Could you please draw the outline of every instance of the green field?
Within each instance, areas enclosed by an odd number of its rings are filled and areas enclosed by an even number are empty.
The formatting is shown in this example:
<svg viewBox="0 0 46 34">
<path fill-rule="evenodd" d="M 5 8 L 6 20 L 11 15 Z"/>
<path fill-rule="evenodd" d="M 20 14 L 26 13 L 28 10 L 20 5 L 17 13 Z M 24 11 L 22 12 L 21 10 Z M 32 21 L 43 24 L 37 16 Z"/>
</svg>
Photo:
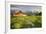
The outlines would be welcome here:
<svg viewBox="0 0 46 34">
<path fill-rule="evenodd" d="M 11 20 L 10 27 L 12 29 L 16 29 L 27 28 L 38 28 L 42 27 L 42 19 L 41 18 L 43 17 L 39 16 L 11 16 Z"/>
</svg>

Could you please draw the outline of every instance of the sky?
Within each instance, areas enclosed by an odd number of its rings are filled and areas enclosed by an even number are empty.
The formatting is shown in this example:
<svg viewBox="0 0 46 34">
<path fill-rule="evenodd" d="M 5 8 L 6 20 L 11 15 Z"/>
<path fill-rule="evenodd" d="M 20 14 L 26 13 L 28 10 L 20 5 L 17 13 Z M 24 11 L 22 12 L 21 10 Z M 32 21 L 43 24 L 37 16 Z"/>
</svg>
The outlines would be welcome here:
<svg viewBox="0 0 46 34">
<path fill-rule="evenodd" d="M 19 10 L 28 11 L 35 11 L 33 10 L 37 11 L 41 11 L 41 6 L 31 5 L 11 5 L 11 9 Z"/>
</svg>

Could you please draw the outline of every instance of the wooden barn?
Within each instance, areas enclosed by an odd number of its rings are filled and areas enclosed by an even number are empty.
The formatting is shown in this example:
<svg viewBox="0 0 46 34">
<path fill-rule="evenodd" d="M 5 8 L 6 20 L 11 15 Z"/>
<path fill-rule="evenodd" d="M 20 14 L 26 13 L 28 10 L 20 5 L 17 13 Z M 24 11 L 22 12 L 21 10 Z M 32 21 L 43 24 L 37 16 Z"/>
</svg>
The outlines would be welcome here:
<svg viewBox="0 0 46 34">
<path fill-rule="evenodd" d="M 28 16 L 20 10 L 18 11 L 14 11 L 16 12 L 12 15 L 15 16 Z"/>
</svg>

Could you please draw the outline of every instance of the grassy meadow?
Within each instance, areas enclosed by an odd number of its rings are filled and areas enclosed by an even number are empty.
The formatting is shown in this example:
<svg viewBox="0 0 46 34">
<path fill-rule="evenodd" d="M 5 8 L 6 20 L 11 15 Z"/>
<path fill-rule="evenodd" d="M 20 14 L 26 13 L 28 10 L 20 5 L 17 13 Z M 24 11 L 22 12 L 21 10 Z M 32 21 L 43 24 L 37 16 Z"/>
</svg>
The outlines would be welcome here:
<svg viewBox="0 0 46 34">
<path fill-rule="evenodd" d="M 12 27 L 9 28 L 13 29 L 17 29 L 26 28 L 38 28 L 42 27 L 41 17 L 42 18 L 41 16 L 11 16 L 11 22 L 10 26 Z"/>
</svg>

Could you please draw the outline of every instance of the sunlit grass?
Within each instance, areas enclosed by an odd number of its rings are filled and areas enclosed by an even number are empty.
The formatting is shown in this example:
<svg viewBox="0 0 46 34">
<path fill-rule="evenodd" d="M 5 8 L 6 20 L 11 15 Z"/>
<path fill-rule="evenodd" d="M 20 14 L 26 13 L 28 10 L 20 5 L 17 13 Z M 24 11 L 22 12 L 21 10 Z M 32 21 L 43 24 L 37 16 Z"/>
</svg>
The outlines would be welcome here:
<svg viewBox="0 0 46 34">
<path fill-rule="evenodd" d="M 36 27 L 42 27 L 41 18 L 43 17 L 39 16 L 11 16 L 11 29 L 15 29 L 24 28 L 36 28 L 34 27 L 38 28 Z"/>
</svg>

